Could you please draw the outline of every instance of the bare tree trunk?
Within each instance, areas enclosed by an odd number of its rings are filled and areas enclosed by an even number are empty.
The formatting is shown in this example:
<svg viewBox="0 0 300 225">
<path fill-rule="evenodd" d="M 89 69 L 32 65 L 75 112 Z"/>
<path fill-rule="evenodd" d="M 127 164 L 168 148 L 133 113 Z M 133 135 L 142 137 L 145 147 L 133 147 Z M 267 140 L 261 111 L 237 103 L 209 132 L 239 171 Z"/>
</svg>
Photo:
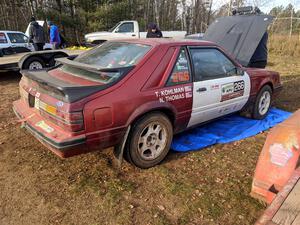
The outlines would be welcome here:
<svg viewBox="0 0 300 225">
<path fill-rule="evenodd" d="M 186 18 L 187 20 L 186 15 L 187 17 L 186 13 L 187 9 L 186 4 L 186 0 L 182 0 L 182 8 L 183 10 L 181 20 L 181 30 L 186 30 L 187 28 L 187 23 Z"/>
<path fill-rule="evenodd" d="M 293 29 L 293 10 L 294 12 L 293 7 L 291 7 L 291 13 L 290 26 L 290 32 L 289 37 L 291 38 L 292 37 Z"/>
<path fill-rule="evenodd" d="M 159 26 L 159 12 L 158 8 L 159 6 L 160 0 L 154 0 L 154 13 L 155 11 L 154 15 L 155 13 L 154 17 L 156 21 L 155 21 L 158 26 Z"/>
</svg>

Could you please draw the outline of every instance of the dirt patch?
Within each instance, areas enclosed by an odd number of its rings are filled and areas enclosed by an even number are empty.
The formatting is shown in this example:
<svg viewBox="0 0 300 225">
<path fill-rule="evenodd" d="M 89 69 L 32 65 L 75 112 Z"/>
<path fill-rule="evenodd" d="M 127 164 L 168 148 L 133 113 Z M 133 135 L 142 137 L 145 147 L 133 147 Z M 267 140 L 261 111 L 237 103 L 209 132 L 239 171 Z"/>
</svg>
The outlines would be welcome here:
<svg viewBox="0 0 300 225">
<path fill-rule="evenodd" d="M 91 153 L 63 160 L 56 157 L 17 124 L 11 108 L 12 101 L 18 98 L 18 82 L 21 76 L 17 74 L 1 74 L 0 81 L 1 86 L 0 149 L 0 224 L 97 224 L 231 224 L 253 224 L 263 211 L 265 206 L 249 196 L 253 176 L 256 163 L 267 133 L 263 133 L 248 139 L 224 145 L 218 145 L 199 151 L 184 154 L 170 153 L 162 164 L 154 168 L 143 170 L 138 169 L 125 162 L 121 170 L 116 169 L 113 165 L 114 158 L 110 148 L 104 151 Z M 279 59 L 271 56 L 270 67 L 283 74 L 284 89 L 282 94 L 276 101 L 276 106 L 292 111 L 300 108 L 300 62 L 293 58 Z"/>
</svg>

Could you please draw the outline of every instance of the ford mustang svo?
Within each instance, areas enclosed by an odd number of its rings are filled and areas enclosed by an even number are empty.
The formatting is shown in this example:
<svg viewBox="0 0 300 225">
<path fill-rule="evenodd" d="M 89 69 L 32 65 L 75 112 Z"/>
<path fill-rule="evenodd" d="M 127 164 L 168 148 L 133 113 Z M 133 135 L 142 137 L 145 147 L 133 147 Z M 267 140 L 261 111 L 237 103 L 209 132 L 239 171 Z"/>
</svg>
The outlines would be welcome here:
<svg viewBox="0 0 300 225">
<path fill-rule="evenodd" d="M 107 42 L 71 60 L 64 58 L 58 60 L 60 65 L 53 69 L 37 71 L 22 71 L 22 78 L 20 82 L 20 92 L 21 98 L 13 103 L 15 114 L 22 120 L 24 125 L 35 137 L 56 154 L 63 158 L 90 151 L 119 145 L 127 133 L 124 154 L 129 161 L 140 168 L 149 168 L 161 162 L 168 153 L 174 134 L 226 115 L 248 109 L 254 119 L 261 119 L 266 116 L 273 100 L 281 88 L 279 73 L 261 69 L 244 67 L 213 42 L 190 40 L 148 39 L 139 40 L 123 40 Z"/>
</svg>

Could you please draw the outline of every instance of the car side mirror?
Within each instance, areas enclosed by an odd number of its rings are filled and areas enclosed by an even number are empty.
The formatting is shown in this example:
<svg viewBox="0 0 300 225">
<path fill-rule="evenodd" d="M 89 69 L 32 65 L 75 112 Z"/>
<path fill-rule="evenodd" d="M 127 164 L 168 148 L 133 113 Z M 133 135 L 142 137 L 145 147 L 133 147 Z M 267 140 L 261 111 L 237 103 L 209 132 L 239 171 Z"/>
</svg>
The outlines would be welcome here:
<svg viewBox="0 0 300 225">
<path fill-rule="evenodd" d="M 245 72 L 244 71 L 242 68 L 238 67 L 236 69 L 236 74 L 240 76 L 243 76 Z"/>
</svg>

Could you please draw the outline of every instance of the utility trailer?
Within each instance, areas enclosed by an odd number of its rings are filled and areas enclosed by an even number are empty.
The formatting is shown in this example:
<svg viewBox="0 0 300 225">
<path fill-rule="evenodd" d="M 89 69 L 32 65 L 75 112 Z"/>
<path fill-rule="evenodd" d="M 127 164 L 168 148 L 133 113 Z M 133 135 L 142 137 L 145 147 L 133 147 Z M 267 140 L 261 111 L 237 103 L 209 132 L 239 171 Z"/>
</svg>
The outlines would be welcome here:
<svg viewBox="0 0 300 225">
<path fill-rule="evenodd" d="M 47 68 L 51 67 L 55 65 L 55 59 L 65 57 L 74 58 L 85 51 L 86 50 L 46 50 L 47 51 L 17 53 L 10 55 L 5 55 L 1 57 L 0 58 L 0 70 L 1 72 L 6 71 L 18 71 L 24 69 L 35 70 L 40 69 Z"/>
</svg>

